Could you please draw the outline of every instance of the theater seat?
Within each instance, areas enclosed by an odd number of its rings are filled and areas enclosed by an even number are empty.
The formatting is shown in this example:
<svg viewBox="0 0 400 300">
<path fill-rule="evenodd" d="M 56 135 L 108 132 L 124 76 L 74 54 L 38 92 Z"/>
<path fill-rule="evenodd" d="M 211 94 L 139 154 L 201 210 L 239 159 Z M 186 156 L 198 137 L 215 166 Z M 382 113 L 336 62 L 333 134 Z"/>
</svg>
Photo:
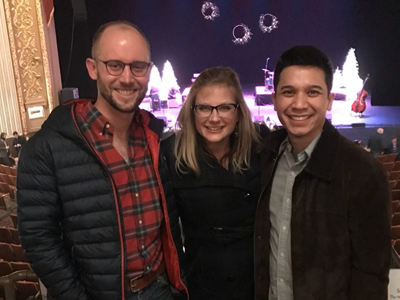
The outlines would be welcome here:
<svg viewBox="0 0 400 300">
<path fill-rule="evenodd" d="M 11 232 L 12 239 L 11 243 L 14 244 L 20 245 L 20 242 L 18 230 L 14 228 L 9 228 L 10 234 Z"/>
<path fill-rule="evenodd" d="M 383 165 L 387 172 L 391 172 L 394 167 L 395 163 L 393 162 L 387 162 L 383 163 Z"/>
<path fill-rule="evenodd" d="M 390 153 L 392 154 L 387 154 L 387 157 L 386 162 L 394 162 L 396 159 L 398 155 L 398 153 Z"/>
<path fill-rule="evenodd" d="M 13 175 L 8 175 L 9 178 L 12 183 L 13 186 L 16 187 L 16 182 L 17 178 L 16 180 L 17 177 Z"/>
<path fill-rule="evenodd" d="M 3 276 L 11 274 L 13 271 L 13 270 L 9 262 L 5 261 L 0 261 L 0 276 Z"/>
<path fill-rule="evenodd" d="M 5 243 L 11 243 L 13 242 L 13 238 L 11 233 L 9 229 L 10 228 L 4 227 L 0 227 L 0 242 Z"/>
<path fill-rule="evenodd" d="M 388 155 L 379 155 L 381 156 L 377 156 L 376 158 L 379 162 L 383 164 L 384 163 L 386 162 L 387 156 Z"/>
<path fill-rule="evenodd" d="M 396 225 L 398 226 L 392 226 L 391 229 L 391 236 L 392 240 L 395 240 L 400 239 L 400 225 Z"/>
<path fill-rule="evenodd" d="M 10 167 L 10 169 L 12 173 L 12 175 L 17 176 L 17 168 L 15 167 Z"/>
<path fill-rule="evenodd" d="M 392 226 L 395 226 L 400 225 L 400 213 L 395 213 L 394 215 L 393 213 L 392 222 Z"/>
<path fill-rule="evenodd" d="M 400 189 L 395 189 L 391 191 L 392 195 L 392 199 L 393 201 L 398 200 L 400 200 Z"/>
<path fill-rule="evenodd" d="M 14 227 L 15 228 L 17 229 L 18 221 L 18 219 L 17 214 L 13 213 L 10 214 Z"/>
<path fill-rule="evenodd" d="M 395 180 L 397 181 L 399 179 L 400 175 L 400 171 L 394 171 L 392 170 L 389 175 L 389 180 Z"/>
<path fill-rule="evenodd" d="M 7 165 L 5 165 L 1 164 L 0 167 L 0 173 L 7 174 L 12 174 L 9 166 Z"/>
<path fill-rule="evenodd" d="M 392 201 L 392 215 L 397 212 L 397 210 L 400 204 L 400 200 L 394 200 L 396 201 Z"/>
<path fill-rule="evenodd" d="M 14 284 L 16 291 L 16 299 L 19 300 L 25 300 L 29 298 L 31 296 L 35 296 L 39 291 L 38 283 L 34 282 L 24 281 L 18 281 L 14 283 Z"/>
<path fill-rule="evenodd" d="M 23 249 L 21 245 L 13 244 L 11 244 L 11 246 L 16 258 L 16 261 L 24 262 L 28 262 L 27 261 L 25 257 Z"/>
<path fill-rule="evenodd" d="M 11 267 L 13 271 L 28 270 L 32 271 L 30 264 L 26 262 L 10 262 Z"/>
<path fill-rule="evenodd" d="M 393 188 L 396 190 L 400 190 L 400 180 L 398 180 L 396 186 Z"/>
<path fill-rule="evenodd" d="M 6 261 L 17 261 L 17 259 L 10 244 L 6 243 L 1 243 L 0 241 L 0 259 L 2 259 Z"/>
<path fill-rule="evenodd" d="M 389 183 L 389 191 L 392 191 L 395 187 L 397 183 L 397 180 L 390 180 Z M 392 200 L 394 200 L 393 198 Z"/>
<path fill-rule="evenodd" d="M 10 181 L 9 175 L 1 173 L 0 172 L 0 177 L 1 181 L 8 184 L 9 185 L 13 185 L 11 179 Z"/>
</svg>

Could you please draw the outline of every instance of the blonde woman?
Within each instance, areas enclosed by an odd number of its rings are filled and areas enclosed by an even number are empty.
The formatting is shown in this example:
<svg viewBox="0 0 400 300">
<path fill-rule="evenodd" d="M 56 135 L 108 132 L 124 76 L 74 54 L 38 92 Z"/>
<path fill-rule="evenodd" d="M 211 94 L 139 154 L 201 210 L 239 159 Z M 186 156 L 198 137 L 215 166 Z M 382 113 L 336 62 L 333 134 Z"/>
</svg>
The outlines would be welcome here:
<svg viewBox="0 0 400 300">
<path fill-rule="evenodd" d="M 250 299 L 254 297 L 253 260 L 253 230 L 255 213 L 260 192 L 260 163 L 258 153 L 261 140 L 260 129 L 253 124 L 249 110 L 244 100 L 238 76 L 232 69 L 224 67 L 215 67 L 203 71 L 195 81 L 177 119 L 178 127 L 177 133 L 162 142 L 163 153 L 166 158 L 171 175 L 183 230 L 186 257 L 189 294 L 191 300 L 204 299 Z M 269 132 L 264 126 L 265 134 Z"/>
</svg>

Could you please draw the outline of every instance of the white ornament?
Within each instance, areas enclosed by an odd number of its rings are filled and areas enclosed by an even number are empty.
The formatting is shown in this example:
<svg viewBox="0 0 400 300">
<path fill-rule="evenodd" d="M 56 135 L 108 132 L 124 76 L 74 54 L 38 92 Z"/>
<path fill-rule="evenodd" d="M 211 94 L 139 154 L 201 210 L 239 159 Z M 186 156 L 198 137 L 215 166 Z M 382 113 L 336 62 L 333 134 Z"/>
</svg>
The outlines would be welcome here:
<svg viewBox="0 0 400 300">
<path fill-rule="evenodd" d="M 218 17 L 219 17 L 219 8 L 213 3 L 208 1 L 203 3 L 201 11 L 203 15 L 206 20 L 213 20 Z M 207 9 L 211 9 L 211 14 L 206 14 Z"/>
<path fill-rule="evenodd" d="M 259 26 L 262 32 L 264 33 L 268 32 L 269 33 L 274 29 L 278 28 L 278 24 L 277 17 L 269 13 L 268 13 L 260 16 L 259 22 Z M 267 26 L 264 23 L 265 17 L 268 16 L 272 18 L 271 25 Z"/>
<path fill-rule="evenodd" d="M 237 44 L 242 45 L 243 45 L 248 42 L 251 38 L 252 33 L 251 32 L 249 28 L 244 24 L 238 24 L 240 25 L 236 25 L 233 29 L 232 34 L 234 38 L 233 42 L 237 45 Z M 239 38 L 236 37 L 235 32 L 236 28 L 237 28 L 242 26 L 244 33 L 243 37 Z"/>
</svg>

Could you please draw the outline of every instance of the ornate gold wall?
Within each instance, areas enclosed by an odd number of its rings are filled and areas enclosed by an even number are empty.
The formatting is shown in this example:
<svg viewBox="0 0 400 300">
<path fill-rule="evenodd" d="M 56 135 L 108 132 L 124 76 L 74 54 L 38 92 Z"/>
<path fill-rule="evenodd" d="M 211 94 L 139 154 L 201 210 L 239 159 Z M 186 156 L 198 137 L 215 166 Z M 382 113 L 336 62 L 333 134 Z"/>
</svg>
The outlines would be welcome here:
<svg viewBox="0 0 400 300">
<path fill-rule="evenodd" d="M 8 82 L 8 86 L 15 88 L 11 96 L 2 98 L 8 108 L 0 113 L 1 120 L 5 119 L 0 124 L 5 123 L 8 135 L 16 128 L 21 128 L 22 133 L 30 135 L 39 130 L 41 126 L 51 111 L 58 103 L 57 92 L 61 87 L 57 48 L 53 20 L 48 27 L 43 20 L 44 11 L 41 0 L 3 0 L 2 28 L 1 35 L 2 40 L 6 40 L 5 34 L 8 35 L 9 50 L 3 48 L 1 54 L 7 62 L 7 74 L 0 74 L 0 81 Z M 4 92 L 0 89 L 0 95 Z M 11 62 L 12 68 L 8 67 Z M 11 108 L 16 106 L 17 110 Z"/>
<path fill-rule="evenodd" d="M 22 127 L 15 82 L 14 77 L 13 66 L 11 58 L 10 46 L 8 38 L 8 33 L 5 18 L 4 6 L 0 5 L 0 132 L 6 132 L 9 136 L 15 130 L 22 134 Z"/>
</svg>

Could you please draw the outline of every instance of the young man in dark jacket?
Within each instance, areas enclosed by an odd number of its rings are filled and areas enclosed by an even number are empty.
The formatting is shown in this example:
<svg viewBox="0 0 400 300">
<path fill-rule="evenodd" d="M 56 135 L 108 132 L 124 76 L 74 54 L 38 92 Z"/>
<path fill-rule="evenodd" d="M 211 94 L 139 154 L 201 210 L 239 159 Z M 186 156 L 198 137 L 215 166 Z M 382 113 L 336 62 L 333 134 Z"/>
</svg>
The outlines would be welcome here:
<svg viewBox="0 0 400 300">
<path fill-rule="evenodd" d="M 172 299 L 170 284 L 177 289 L 185 292 L 186 288 L 182 281 L 178 258 L 182 248 L 176 207 L 173 201 L 172 188 L 163 159 L 159 156 L 160 138 L 163 128 L 163 121 L 138 108 L 146 93 L 152 64 L 150 60 L 150 47 L 146 38 L 135 25 L 121 20 L 102 25 L 93 38 L 92 57 L 87 59 L 86 65 L 91 79 L 97 80 L 98 94 L 96 102 L 79 101 L 56 108 L 38 133 L 29 140 L 21 152 L 18 174 L 18 213 L 21 242 L 28 259 L 53 298 L 63 300 L 79 299 L 84 300 L 136 299 L 140 296 L 150 299 Z"/>
<path fill-rule="evenodd" d="M 368 153 L 342 136 L 325 118 L 326 111 L 331 109 L 334 96 L 331 92 L 333 72 L 328 57 L 313 46 L 296 46 L 283 53 L 275 69 L 273 102 L 279 118 L 285 129 L 273 132 L 265 143 L 267 149 L 261 154 L 263 191 L 258 205 L 255 228 L 255 291 L 257 300 L 387 300 L 387 290 L 390 255 L 390 201 L 386 173 L 380 164 Z"/>
<path fill-rule="evenodd" d="M 24 136 L 20 136 L 17 131 L 14 131 L 13 134 L 14 138 L 13 139 L 13 146 L 16 152 L 16 156 L 17 158 L 22 147 L 26 142 L 26 138 Z"/>
</svg>

